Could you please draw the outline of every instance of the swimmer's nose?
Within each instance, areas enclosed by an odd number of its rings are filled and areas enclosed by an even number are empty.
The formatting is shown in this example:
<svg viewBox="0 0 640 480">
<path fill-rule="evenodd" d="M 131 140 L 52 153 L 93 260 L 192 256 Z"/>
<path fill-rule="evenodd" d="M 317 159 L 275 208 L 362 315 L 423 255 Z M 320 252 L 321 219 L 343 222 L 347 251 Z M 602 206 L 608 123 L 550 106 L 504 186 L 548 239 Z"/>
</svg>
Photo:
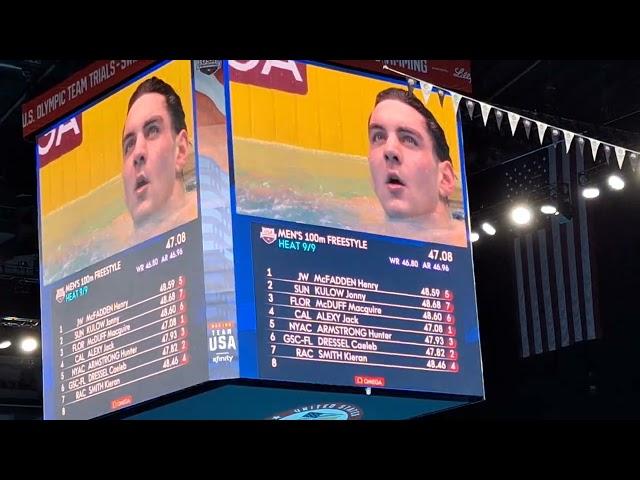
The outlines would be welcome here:
<svg viewBox="0 0 640 480">
<path fill-rule="evenodd" d="M 147 152 L 146 142 L 142 139 L 137 139 L 136 142 L 133 153 L 133 157 L 134 167 L 138 167 L 142 166 L 146 162 Z"/>
<path fill-rule="evenodd" d="M 394 136 L 390 136 L 387 140 L 384 146 L 384 154 L 385 162 L 390 163 L 400 163 L 401 160 L 398 146 Z"/>
</svg>

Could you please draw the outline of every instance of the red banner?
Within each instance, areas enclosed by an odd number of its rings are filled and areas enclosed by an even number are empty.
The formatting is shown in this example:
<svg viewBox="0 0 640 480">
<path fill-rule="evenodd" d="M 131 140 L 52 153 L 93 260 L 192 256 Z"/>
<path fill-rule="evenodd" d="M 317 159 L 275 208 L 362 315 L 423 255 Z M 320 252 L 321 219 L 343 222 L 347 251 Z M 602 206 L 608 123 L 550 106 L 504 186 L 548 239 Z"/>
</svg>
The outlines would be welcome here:
<svg viewBox="0 0 640 480">
<path fill-rule="evenodd" d="M 75 109 L 92 100 L 108 89 L 151 65 L 154 60 L 103 60 L 96 62 L 67 79 L 43 94 L 23 104 L 22 111 L 23 136 L 27 136 L 37 131 Z"/>
<path fill-rule="evenodd" d="M 82 142 L 82 114 L 80 113 L 38 138 L 38 151 L 40 159 L 40 166 L 42 167 L 59 157 L 79 146 Z"/>
<path fill-rule="evenodd" d="M 231 81 L 243 83 L 304 95 L 308 90 L 306 64 L 296 62 L 292 60 L 229 60 Z"/>
<path fill-rule="evenodd" d="M 332 62 L 346 66 L 383 74 L 394 76 L 398 75 L 383 68 L 383 65 L 421 80 L 424 80 L 435 85 L 468 93 L 472 93 L 472 82 L 470 70 L 470 60 L 332 60 Z"/>
</svg>

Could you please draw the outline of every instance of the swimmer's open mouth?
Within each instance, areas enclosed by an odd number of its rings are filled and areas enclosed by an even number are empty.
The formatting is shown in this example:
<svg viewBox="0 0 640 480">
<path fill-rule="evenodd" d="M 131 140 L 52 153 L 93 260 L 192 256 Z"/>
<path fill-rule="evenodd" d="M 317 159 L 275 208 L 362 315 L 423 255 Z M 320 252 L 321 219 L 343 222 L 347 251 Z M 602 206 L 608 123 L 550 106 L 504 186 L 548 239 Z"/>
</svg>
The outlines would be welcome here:
<svg viewBox="0 0 640 480">
<path fill-rule="evenodd" d="M 148 184 L 149 182 L 144 175 L 141 175 L 137 177 L 135 185 L 135 191 L 138 191 Z"/>
<path fill-rule="evenodd" d="M 404 182 L 402 181 L 398 175 L 394 173 L 390 173 L 387 178 L 387 182 L 385 182 L 389 185 L 402 186 L 406 186 Z"/>
</svg>

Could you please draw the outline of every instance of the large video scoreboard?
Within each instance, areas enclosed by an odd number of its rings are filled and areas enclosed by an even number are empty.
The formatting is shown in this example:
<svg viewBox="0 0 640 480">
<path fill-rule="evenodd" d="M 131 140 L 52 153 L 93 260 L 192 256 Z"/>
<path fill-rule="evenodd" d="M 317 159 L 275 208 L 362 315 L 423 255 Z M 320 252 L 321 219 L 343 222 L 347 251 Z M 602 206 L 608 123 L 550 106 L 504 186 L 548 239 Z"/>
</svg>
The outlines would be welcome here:
<svg viewBox="0 0 640 480">
<path fill-rule="evenodd" d="M 37 138 L 40 231 L 45 419 L 82 419 L 100 416 L 204 382 L 238 378 L 482 397 L 483 388 L 461 131 L 452 97 L 416 89 L 410 97 L 401 83 L 315 63 L 281 60 L 203 60 L 162 62 L 130 79 L 126 85 L 54 125 Z"/>
</svg>

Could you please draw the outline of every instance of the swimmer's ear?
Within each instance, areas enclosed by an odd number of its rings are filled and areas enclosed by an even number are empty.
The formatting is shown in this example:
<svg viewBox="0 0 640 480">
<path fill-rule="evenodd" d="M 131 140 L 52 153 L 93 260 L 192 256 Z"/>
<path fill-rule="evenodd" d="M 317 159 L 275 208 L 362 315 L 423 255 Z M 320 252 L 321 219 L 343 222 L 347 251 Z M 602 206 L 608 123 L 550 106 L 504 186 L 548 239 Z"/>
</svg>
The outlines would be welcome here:
<svg viewBox="0 0 640 480">
<path fill-rule="evenodd" d="M 439 162 L 439 194 L 441 198 L 449 198 L 453 193 L 455 189 L 456 183 L 456 178 L 451 161 L 447 161 Z"/>
<path fill-rule="evenodd" d="M 178 134 L 176 138 L 176 173 L 181 173 L 185 167 L 188 155 L 189 143 L 186 130 L 182 129 Z"/>
</svg>

